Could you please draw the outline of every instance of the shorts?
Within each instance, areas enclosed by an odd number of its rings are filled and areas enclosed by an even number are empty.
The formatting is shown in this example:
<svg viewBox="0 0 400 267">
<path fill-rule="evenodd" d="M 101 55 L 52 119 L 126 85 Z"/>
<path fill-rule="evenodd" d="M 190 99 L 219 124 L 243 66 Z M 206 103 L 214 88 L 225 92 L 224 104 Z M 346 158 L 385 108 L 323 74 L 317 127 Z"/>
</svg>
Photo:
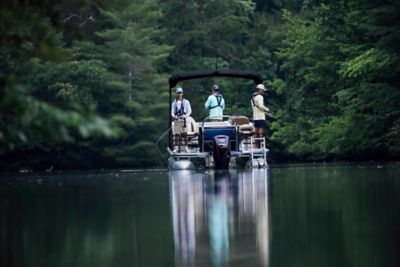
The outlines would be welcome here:
<svg viewBox="0 0 400 267">
<path fill-rule="evenodd" d="M 183 120 L 178 120 L 174 122 L 173 133 L 174 134 L 176 135 L 182 133 L 187 133 L 187 127 L 184 127 L 184 123 L 185 124 Z"/>
<path fill-rule="evenodd" d="M 264 120 L 254 120 L 254 126 L 257 128 L 265 128 L 266 126 L 266 121 Z"/>
</svg>

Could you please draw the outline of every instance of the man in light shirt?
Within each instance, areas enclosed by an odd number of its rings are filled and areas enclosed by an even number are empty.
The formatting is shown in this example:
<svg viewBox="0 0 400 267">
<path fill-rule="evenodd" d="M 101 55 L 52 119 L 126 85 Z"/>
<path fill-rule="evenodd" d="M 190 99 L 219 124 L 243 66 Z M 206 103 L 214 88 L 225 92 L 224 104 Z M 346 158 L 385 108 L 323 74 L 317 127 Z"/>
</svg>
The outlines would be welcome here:
<svg viewBox="0 0 400 267">
<path fill-rule="evenodd" d="M 176 98 L 173 102 L 171 106 L 171 116 L 175 119 L 174 124 L 173 132 L 175 137 L 174 143 L 183 145 L 184 150 L 188 150 L 187 145 L 186 147 L 187 142 L 187 138 L 186 134 L 188 130 L 187 123 L 187 119 L 189 120 L 192 111 L 190 103 L 185 97 L 184 99 L 183 89 L 179 86 L 176 90 Z M 175 146 L 174 151 L 179 150 L 180 153 L 181 147 Z M 182 139 L 179 138 L 182 137 Z"/>
<path fill-rule="evenodd" d="M 264 133 L 266 125 L 266 113 L 270 113 L 270 109 L 265 106 L 264 105 L 264 95 L 267 90 L 263 84 L 258 84 L 256 87 L 256 92 L 252 94 L 251 104 L 252 106 L 253 116 L 253 120 L 255 128 L 255 131 L 256 137 L 264 137 Z"/>
<path fill-rule="evenodd" d="M 219 86 L 217 85 L 213 85 L 211 89 L 212 93 L 208 98 L 205 104 L 205 108 L 210 111 L 209 116 L 209 117 L 211 121 L 222 121 L 223 117 L 223 111 L 225 107 L 225 103 L 223 98 L 221 94 L 219 92 Z"/>
</svg>

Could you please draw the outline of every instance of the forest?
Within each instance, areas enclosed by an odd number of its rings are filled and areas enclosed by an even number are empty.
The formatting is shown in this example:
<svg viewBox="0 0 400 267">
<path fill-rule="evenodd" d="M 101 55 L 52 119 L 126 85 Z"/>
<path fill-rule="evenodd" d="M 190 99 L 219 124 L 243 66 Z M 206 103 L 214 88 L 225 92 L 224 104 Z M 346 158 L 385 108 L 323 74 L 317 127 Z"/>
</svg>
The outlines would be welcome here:
<svg viewBox="0 0 400 267">
<path fill-rule="evenodd" d="M 273 117 L 268 119 L 267 140 L 270 162 L 392 161 L 400 159 L 400 2 L 396 0 L 197 0 L 4 0 L 0 5 L 0 169 L 8 171 L 21 170 L 119 168 L 125 167 L 144 168 L 165 167 L 154 142 L 168 129 L 169 103 L 168 78 L 178 72 L 212 68 L 251 70 L 261 73 L 268 91 L 265 97 L 266 104 L 272 111 Z M 191 100 L 195 120 L 201 120 L 207 115 L 203 105 L 209 93 L 209 87 L 216 82 L 220 85 L 227 105 L 226 113 L 251 115 L 250 96 L 255 86 L 249 81 L 226 79 L 204 79 L 180 84 L 184 89 L 186 97 Z M 166 145 L 161 143 L 162 154 Z"/>
</svg>

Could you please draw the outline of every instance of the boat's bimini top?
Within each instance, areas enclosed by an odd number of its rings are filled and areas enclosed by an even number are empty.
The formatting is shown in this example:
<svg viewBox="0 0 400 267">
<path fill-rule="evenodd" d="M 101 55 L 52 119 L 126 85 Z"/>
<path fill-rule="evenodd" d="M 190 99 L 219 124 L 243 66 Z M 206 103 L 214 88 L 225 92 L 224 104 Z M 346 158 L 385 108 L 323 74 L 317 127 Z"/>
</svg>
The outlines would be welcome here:
<svg viewBox="0 0 400 267">
<path fill-rule="evenodd" d="M 225 77 L 240 78 L 253 80 L 255 84 L 262 83 L 263 80 L 260 74 L 252 71 L 234 70 L 225 70 L 200 70 L 181 73 L 177 73 L 169 78 L 169 84 L 170 88 L 175 87 L 179 81 L 186 80 L 201 78 L 210 77 Z"/>
</svg>

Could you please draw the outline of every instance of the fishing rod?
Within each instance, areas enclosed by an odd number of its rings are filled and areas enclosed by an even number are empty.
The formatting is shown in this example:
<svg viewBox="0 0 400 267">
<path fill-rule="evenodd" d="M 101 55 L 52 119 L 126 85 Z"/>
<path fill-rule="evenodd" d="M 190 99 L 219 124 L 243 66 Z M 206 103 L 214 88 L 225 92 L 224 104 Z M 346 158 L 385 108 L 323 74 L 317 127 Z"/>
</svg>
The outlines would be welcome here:
<svg viewBox="0 0 400 267">
<path fill-rule="evenodd" d="M 160 136 L 158 140 L 154 143 L 158 150 L 160 156 L 163 161 L 166 165 L 167 166 L 168 166 L 168 162 L 165 160 L 159 147 L 159 144 L 160 142 L 170 130 L 171 130 L 172 126 L 170 127 Z"/>
</svg>

